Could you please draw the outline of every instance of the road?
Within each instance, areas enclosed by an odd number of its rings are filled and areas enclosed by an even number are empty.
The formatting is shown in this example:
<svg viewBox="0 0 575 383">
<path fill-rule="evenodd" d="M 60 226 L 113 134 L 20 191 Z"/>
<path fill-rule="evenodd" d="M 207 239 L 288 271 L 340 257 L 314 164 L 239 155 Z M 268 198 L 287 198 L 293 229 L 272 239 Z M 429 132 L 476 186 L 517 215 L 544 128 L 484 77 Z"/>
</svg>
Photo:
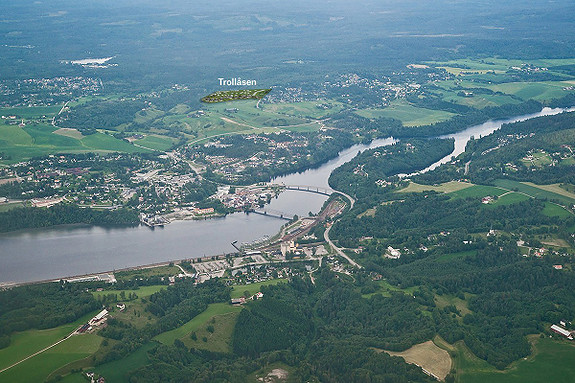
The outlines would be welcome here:
<svg viewBox="0 0 575 383">
<path fill-rule="evenodd" d="M 190 277 L 190 278 L 194 276 L 195 275 L 190 274 L 184 269 L 183 268 L 181 265 L 177 264 L 174 265 L 179 268 L 186 277 Z"/>
<path fill-rule="evenodd" d="M 324 238 L 327 243 L 336 251 L 338 255 L 342 256 L 344 258 L 352 265 L 359 268 L 363 267 L 360 265 L 343 252 L 341 248 L 337 247 L 331 240 L 329 237 L 329 232 L 331 228 L 331 226 L 325 230 L 324 234 Z"/>
</svg>

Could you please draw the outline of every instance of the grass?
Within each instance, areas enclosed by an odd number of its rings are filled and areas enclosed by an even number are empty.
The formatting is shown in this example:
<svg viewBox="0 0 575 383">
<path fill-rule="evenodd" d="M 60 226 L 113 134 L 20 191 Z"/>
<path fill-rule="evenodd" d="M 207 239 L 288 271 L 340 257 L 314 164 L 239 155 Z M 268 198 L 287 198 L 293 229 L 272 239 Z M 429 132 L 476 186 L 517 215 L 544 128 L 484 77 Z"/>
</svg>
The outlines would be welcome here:
<svg viewBox="0 0 575 383">
<path fill-rule="evenodd" d="M 138 289 L 134 290 L 114 290 L 92 291 L 92 295 L 97 299 L 105 295 L 114 294 L 120 295 L 121 292 L 125 292 L 126 296 L 130 293 L 134 293 L 137 294 L 138 298 L 144 298 L 149 296 L 156 292 L 168 288 L 164 285 L 155 285 L 153 286 L 143 286 Z"/>
<path fill-rule="evenodd" d="M 67 336 L 81 325 L 85 323 L 97 313 L 97 311 L 86 315 L 72 323 L 56 327 L 51 329 L 39 330 L 29 330 L 13 334 L 11 337 L 11 344 L 6 348 L 0 350 L 0 369 L 7 367 L 23 359 L 28 356 L 45 348 L 53 344 Z M 36 358 L 30 359 L 35 360 Z"/>
<path fill-rule="evenodd" d="M 563 190 L 563 194 L 559 194 L 550 190 L 546 190 L 546 186 L 520 182 L 506 179 L 501 179 L 494 181 L 494 184 L 503 188 L 510 190 L 516 190 L 522 193 L 529 195 L 534 198 L 556 200 L 566 205 L 570 205 L 575 203 L 575 199 L 568 196 L 564 192 Z"/>
<path fill-rule="evenodd" d="M 453 181 L 452 181 L 438 185 L 424 185 L 411 182 L 409 184 L 406 188 L 396 191 L 403 193 L 417 193 L 427 191 L 433 191 L 443 193 L 451 193 L 468 188 L 474 186 L 473 184 L 465 182 Z"/>
<path fill-rule="evenodd" d="M 174 140 L 168 137 L 156 135 L 148 135 L 142 139 L 135 142 L 137 144 L 154 150 L 165 151 L 172 147 L 174 143 Z"/>
<path fill-rule="evenodd" d="M 277 284 L 281 282 L 286 282 L 286 279 L 273 279 L 271 280 L 245 285 L 239 285 L 233 286 L 233 289 L 231 293 L 231 298 L 239 298 L 244 296 L 244 292 L 248 291 L 250 296 L 260 291 L 262 286 L 273 285 Z"/>
<path fill-rule="evenodd" d="M 523 182 L 523 184 L 547 191 L 567 197 L 575 201 L 575 193 L 569 191 L 562 187 L 558 184 L 542 185 L 537 185 L 533 183 L 529 182 Z"/>
<path fill-rule="evenodd" d="M 544 208 L 542 212 L 545 215 L 549 217 L 557 217 L 562 219 L 570 217 L 572 214 L 564 208 L 555 204 L 548 202 L 546 202 Z"/>
<path fill-rule="evenodd" d="M 20 202 L 16 202 L 14 203 L 6 203 L 0 204 L 0 212 L 5 212 L 14 209 L 14 208 L 23 207 L 25 206 L 25 204 Z"/>
<path fill-rule="evenodd" d="M 77 360 L 82 359 L 96 352 L 100 346 L 102 338 L 94 334 L 83 334 L 85 335 L 74 336 L 62 343 L 49 350 L 30 359 L 0 374 L 0 380 L 8 382 L 40 382 L 45 380 L 51 372 L 67 364 Z"/>
<path fill-rule="evenodd" d="M 455 253 L 444 254 L 439 256 L 436 261 L 439 262 L 447 262 L 454 259 L 463 258 L 470 256 L 472 256 L 476 254 L 476 250 L 469 250 L 471 251 L 466 251 Z"/>
<path fill-rule="evenodd" d="M 520 193 L 513 192 L 509 192 L 500 196 L 498 199 L 487 205 L 484 207 L 491 208 L 501 206 L 510 205 L 516 203 L 522 202 L 526 200 L 530 199 L 530 197 Z"/>
<path fill-rule="evenodd" d="M 17 126 L 0 126 L 0 151 L 12 157 L 12 160 L 3 162 L 16 162 L 36 156 L 41 156 L 49 154 L 62 153 L 108 152 L 115 151 L 131 153 L 136 152 L 148 152 L 149 150 L 136 147 L 126 142 L 102 133 L 98 133 L 86 136 L 80 136 L 73 134 L 61 135 L 61 130 L 47 123 L 33 123 L 21 128 Z"/>
<path fill-rule="evenodd" d="M 461 314 L 461 316 L 465 316 L 467 314 L 471 313 L 471 310 L 469 310 L 467 301 L 452 295 L 436 295 L 435 300 L 437 307 L 441 309 L 449 305 L 454 305 Z"/>
<path fill-rule="evenodd" d="M 454 198 L 482 198 L 488 196 L 498 196 L 503 194 L 507 192 L 506 190 L 499 188 L 490 186 L 482 185 L 474 185 L 474 186 L 457 191 L 450 194 Z"/>
<path fill-rule="evenodd" d="M 367 109 L 359 110 L 355 113 L 363 117 L 370 118 L 378 118 L 382 117 L 389 118 L 393 118 L 401 121 L 404 126 L 421 126 L 443 121 L 447 120 L 455 116 L 455 114 L 443 111 L 421 108 L 413 106 L 403 101 L 396 101 L 398 102 L 393 102 L 387 107 L 383 109 Z"/>
<path fill-rule="evenodd" d="M 550 100 L 556 98 L 560 98 L 566 95 L 568 93 L 562 89 L 566 85 L 560 82 L 512 82 L 508 83 L 498 84 L 489 86 L 490 89 L 494 91 L 513 95 L 525 100 L 533 99 L 541 101 Z"/>
<path fill-rule="evenodd" d="M 452 366 L 452 360 L 448 352 L 434 344 L 432 340 L 415 345 L 407 350 L 399 352 L 384 351 L 393 356 L 401 356 L 407 363 L 414 364 L 421 367 L 430 372 L 442 380 L 449 374 Z"/>
<path fill-rule="evenodd" d="M 419 287 L 417 286 L 413 286 L 405 288 L 401 288 L 396 286 L 392 286 L 390 283 L 385 280 L 381 280 L 376 282 L 377 285 L 379 285 L 379 289 L 373 293 L 365 294 L 362 295 L 363 298 L 369 298 L 373 295 L 378 294 L 382 294 L 383 296 L 390 297 L 392 292 L 402 292 L 406 294 L 412 295 Z"/>
<path fill-rule="evenodd" d="M 107 382 L 122 383 L 129 383 L 128 374 L 132 371 L 149 363 L 148 354 L 146 353 L 158 345 L 154 342 L 148 342 L 137 350 L 126 357 L 122 359 L 104 364 L 95 368 L 94 371 L 102 376 L 104 376 Z"/>
<path fill-rule="evenodd" d="M 515 362 L 507 369 L 499 372 L 490 366 L 480 362 L 469 356 L 469 352 L 461 354 L 458 369 L 462 370 L 461 375 L 458 379 L 460 383 L 478 383 L 482 382 L 499 383 L 529 383 L 544 382 L 565 383 L 575 381 L 575 371 L 572 366 L 575 359 L 575 345 L 566 341 L 559 341 L 548 338 L 540 338 L 536 336 L 530 336 L 533 346 L 533 354 L 525 359 Z"/>
<path fill-rule="evenodd" d="M 307 101 L 292 103 L 286 103 L 264 104 L 259 106 L 264 109 L 263 110 L 278 114 L 282 114 L 302 118 L 306 118 L 319 119 L 324 118 L 332 114 L 337 113 L 344 109 L 344 105 L 339 102 L 331 100 L 319 100 L 317 101 Z M 320 105 L 324 106 L 326 108 L 318 107 Z"/>
<path fill-rule="evenodd" d="M 198 331 L 198 329 L 209 321 L 212 317 L 229 313 L 237 313 L 243 309 L 240 307 L 233 306 L 227 303 L 213 303 L 215 304 L 210 304 L 206 310 L 183 325 L 173 330 L 160 334 L 153 338 L 155 340 L 163 344 L 170 345 L 177 339 L 181 339 L 188 336 L 194 331 Z"/>
<path fill-rule="evenodd" d="M 34 107 L 24 107 L 4 108 L 0 108 L 0 115 L 7 116 L 14 115 L 20 118 L 25 120 L 42 118 L 44 116 L 51 118 L 55 116 L 61 109 L 62 105 L 58 105 L 54 106 Z"/>
<path fill-rule="evenodd" d="M 187 347 L 199 349 L 203 349 L 214 352 L 230 353 L 232 350 L 232 337 L 235 326 L 240 310 L 237 311 L 213 316 L 194 331 L 197 339 L 195 341 L 190 337 L 191 333 L 187 334 L 182 340 Z M 214 331 L 212 332 L 207 329 L 207 326 L 212 326 Z M 207 341 L 203 341 L 204 337 Z"/>
</svg>

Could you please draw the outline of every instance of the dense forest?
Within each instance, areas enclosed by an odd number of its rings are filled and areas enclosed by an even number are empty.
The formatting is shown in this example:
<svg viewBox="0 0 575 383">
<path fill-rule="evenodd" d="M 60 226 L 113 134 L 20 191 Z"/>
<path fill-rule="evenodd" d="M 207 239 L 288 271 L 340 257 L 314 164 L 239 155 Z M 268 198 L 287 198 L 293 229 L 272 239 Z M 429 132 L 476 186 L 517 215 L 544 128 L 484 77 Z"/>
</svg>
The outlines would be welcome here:
<svg viewBox="0 0 575 383">
<path fill-rule="evenodd" d="M 81 208 L 77 206 L 68 204 L 60 204 L 47 208 L 39 208 L 25 207 L 12 209 L 8 211 L 0 213 L 0 232 L 5 232 L 18 230 L 28 228 L 39 228 L 57 225 L 76 224 L 105 225 L 133 225 L 139 222 L 137 211 L 129 209 L 107 210 L 101 210 L 86 208 Z"/>
</svg>

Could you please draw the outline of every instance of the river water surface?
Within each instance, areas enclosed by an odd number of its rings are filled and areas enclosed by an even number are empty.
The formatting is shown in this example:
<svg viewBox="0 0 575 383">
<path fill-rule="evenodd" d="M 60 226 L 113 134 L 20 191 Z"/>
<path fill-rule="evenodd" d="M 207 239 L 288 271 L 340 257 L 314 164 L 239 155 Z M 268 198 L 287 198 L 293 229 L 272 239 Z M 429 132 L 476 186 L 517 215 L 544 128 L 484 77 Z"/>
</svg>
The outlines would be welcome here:
<svg viewBox="0 0 575 383">
<path fill-rule="evenodd" d="M 28 230 L 0 235 L 0 282 L 25 282 L 59 278 L 68 276 L 102 272 L 122 268 L 167 261 L 233 252 L 232 241 L 249 242 L 276 234 L 285 221 L 279 219 L 253 214 L 235 213 L 222 218 L 199 221 L 176 221 L 163 228 L 150 229 L 144 226 L 121 228 L 83 227 L 59 227 L 46 229 Z M 328 188 L 328 177 L 333 170 L 356 156 L 359 151 L 392 144 L 394 139 L 377 139 L 367 145 L 356 145 L 339 153 L 338 157 L 317 168 L 277 178 L 272 182 L 290 185 L 304 185 Z M 305 215 L 318 212 L 328 197 L 307 192 L 287 191 L 272 201 L 268 208 L 281 211 L 290 215 Z M 455 151 L 425 170 L 434 168 L 463 152 L 471 136 L 478 138 L 490 134 L 504 123 L 513 122 L 540 116 L 560 113 L 565 110 L 546 108 L 539 113 L 522 116 L 503 121 L 492 121 L 469 128 L 459 133 L 445 137 L 455 137 Z"/>
</svg>

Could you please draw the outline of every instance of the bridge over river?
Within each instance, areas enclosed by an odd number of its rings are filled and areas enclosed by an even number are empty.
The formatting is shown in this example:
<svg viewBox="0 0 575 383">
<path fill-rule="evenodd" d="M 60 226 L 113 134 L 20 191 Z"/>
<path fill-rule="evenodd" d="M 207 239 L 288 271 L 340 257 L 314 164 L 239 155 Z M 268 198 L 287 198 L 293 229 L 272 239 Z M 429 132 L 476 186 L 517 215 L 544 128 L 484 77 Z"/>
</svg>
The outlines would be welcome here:
<svg viewBox="0 0 575 383">
<path fill-rule="evenodd" d="M 323 195 L 330 196 L 334 194 L 339 194 L 346 198 L 350 202 L 351 208 L 354 206 L 355 201 L 352 197 L 345 193 L 329 188 L 320 187 L 316 186 L 302 185 L 295 185 L 275 184 L 271 183 L 267 185 L 270 187 L 280 187 L 286 190 L 313 193 Z M 295 214 L 291 214 L 284 212 L 263 207 L 265 208 L 255 209 L 251 212 L 255 213 L 268 216 L 287 220 L 291 220 Z"/>
</svg>

